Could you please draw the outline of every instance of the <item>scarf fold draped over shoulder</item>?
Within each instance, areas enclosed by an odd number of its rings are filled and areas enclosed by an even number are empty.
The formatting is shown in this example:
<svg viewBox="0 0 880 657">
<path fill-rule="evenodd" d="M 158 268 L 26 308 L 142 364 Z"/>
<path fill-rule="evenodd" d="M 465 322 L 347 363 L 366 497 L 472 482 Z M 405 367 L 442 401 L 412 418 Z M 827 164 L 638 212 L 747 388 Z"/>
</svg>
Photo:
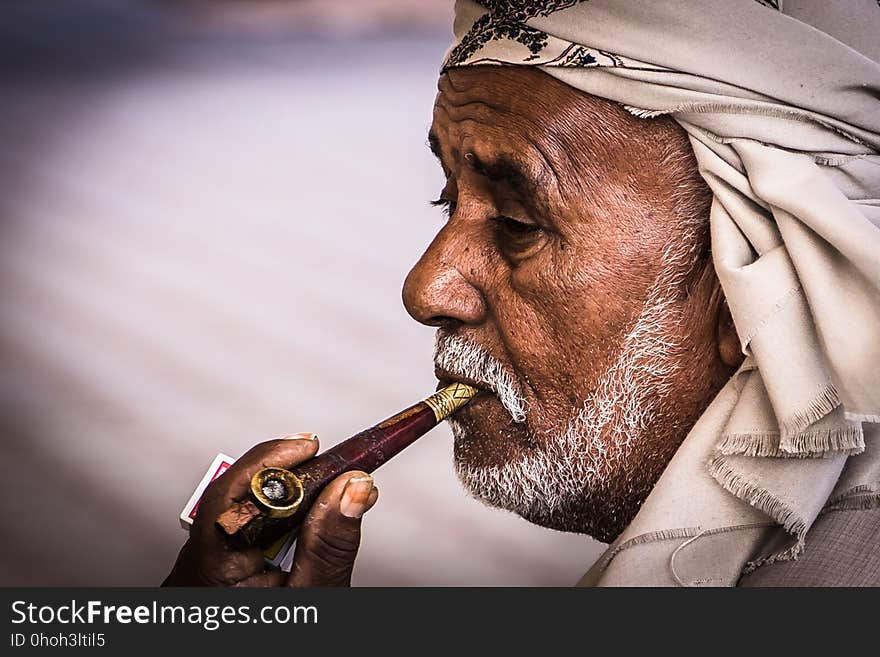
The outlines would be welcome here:
<svg viewBox="0 0 880 657">
<path fill-rule="evenodd" d="M 841 509 L 866 509 L 880 505 L 880 69 L 880 5 L 877 0 L 784 2 L 747 0 L 632 2 L 628 0 L 457 0 L 453 44 L 443 68 L 486 64 L 535 66 L 576 89 L 620 103 L 638 117 L 671 116 L 688 133 L 701 174 L 714 194 L 709 221 L 714 264 L 747 358 L 691 430 L 630 525 L 582 580 L 583 585 L 735 585 L 742 574 L 778 560 L 796 559 L 809 544 L 807 533 L 818 515 Z"/>
</svg>

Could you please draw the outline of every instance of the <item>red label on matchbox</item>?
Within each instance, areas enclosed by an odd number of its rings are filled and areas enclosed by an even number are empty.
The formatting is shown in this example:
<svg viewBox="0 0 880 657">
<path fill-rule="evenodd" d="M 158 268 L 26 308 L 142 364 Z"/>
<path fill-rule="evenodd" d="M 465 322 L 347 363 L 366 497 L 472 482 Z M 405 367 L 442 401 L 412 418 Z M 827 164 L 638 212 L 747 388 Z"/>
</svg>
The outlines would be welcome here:
<svg viewBox="0 0 880 657">
<path fill-rule="evenodd" d="M 181 526 L 187 530 L 191 527 L 198 509 L 199 503 L 204 492 L 210 483 L 219 477 L 234 463 L 236 459 L 220 452 L 215 458 L 196 488 L 180 515 Z"/>
<path fill-rule="evenodd" d="M 231 461 L 224 460 L 219 465 L 211 477 L 209 483 L 216 479 L 221 475 L 232 465 Z M 196 514 L 201 500 L 201 495 L 189 515 L 190 521 L 194 520 Z"/>
</svg>

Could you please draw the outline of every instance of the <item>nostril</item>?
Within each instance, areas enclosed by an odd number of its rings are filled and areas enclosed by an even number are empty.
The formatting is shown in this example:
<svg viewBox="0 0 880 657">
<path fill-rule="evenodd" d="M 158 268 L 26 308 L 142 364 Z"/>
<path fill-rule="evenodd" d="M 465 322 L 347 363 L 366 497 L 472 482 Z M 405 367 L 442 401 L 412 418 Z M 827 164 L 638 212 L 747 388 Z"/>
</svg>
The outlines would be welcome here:
<svg viewBox="0 0 880 657">
<path fill-rule="evenodd" d="M 439 315 L 428 318 L 424 323 L 430 326 L 445 329 L 450 331 L 459 327 L 464 323 L 460 320 L 449 316 L 441 316 Z"/>
</svg>

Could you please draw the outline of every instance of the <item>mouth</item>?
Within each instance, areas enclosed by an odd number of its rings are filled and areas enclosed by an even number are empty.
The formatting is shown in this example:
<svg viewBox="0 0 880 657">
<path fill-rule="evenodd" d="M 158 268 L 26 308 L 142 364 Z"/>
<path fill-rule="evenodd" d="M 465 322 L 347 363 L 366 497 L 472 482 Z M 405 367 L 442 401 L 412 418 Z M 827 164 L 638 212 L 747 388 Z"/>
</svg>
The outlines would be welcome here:
<svg viewBox="0 0 880 657">
<path fill-rule="evenodd" d="M 470 377 L 456 374 L 435 365 L 435 375 L 438 380 L 437 390 L 454 383 L 462 383 L 478 389 L 478 393 L 463 407 L 456 411 L 453 417 L 462 425 L 469 428 L 465 433 L 469 435 L 496 435 L 496 431 L 489 427 L 506 427 L 507 435 L 520 431 L 511 413 L 504 405 L 493 388 L 483 381 L 476 380 Z M 466 439 L 461 435 L 457 435 L 456 440 L 461 441 Z"/>
<path fill-rule="evenodd" d="M 437 391 L 453 383 L 463 383 L 479 390 L 477 397 L 488 395 L 494 395 L 494 391 L 489 388 L 486 384 L 472 379 L 468 377 L 451 373 L 439 367 L 435 367 L 435 376 L 438 380 Z"/>
</svg>

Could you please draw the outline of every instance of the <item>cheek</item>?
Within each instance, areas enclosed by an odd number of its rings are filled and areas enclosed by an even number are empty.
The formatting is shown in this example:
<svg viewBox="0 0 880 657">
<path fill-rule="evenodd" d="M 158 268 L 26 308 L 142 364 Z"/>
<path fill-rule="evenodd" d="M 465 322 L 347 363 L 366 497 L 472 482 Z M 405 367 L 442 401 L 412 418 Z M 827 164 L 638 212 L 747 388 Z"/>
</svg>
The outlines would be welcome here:
<svg viewBox="0 0 880 657">
<path fill-rule="evenodd" d="M 598 378 L 610 368 L 620 350 L 628 325 L 639 311 L 645 287 L 635 294 L 622 284 L 626 274 L 609 266 L 609 261 L 569 247 L 551 252 L 544 257 L 525 262 L 510 275 L 511 298 L 517 301 L 510 306 L 516 319 L 503 327 L 511 357 L 522 377 L 528 376 L 540 404 L 553 416 L 570 415 L 574 406 L 579 406 L 595 387 Z"/>
<path fill-rule="evenodd" d="M 616 282 L 620 280 L 621 274 L 610 269 L 606 259 L 593 257 L 584 251 L 570 248 L 562 249 L 557 246 L 546 249 L 546 255 L 524 263 L 511 276 L 511 288 L 533 315 L 545 338 L 543 347 L 557 351 L 562 348 L 572 350 L 576 345 L 597 343 L 618 332 L 625 326 L 628 313 L 623 300 L 627 296 L 621 294 Z"/>
<path fill-rule="evenodd" d="M 534 429 L 546 428 L 568 418 L 572 404 L 578 401 L 572 397 L 577 378 L 582 375 L 577 346 L 592 342 L 583 324 L 583 310 L 573 301 L 575 294 L 568 283 L 563 284 L 564 279 L 537 262 L 530 261 L 511 271 L 499 289 L 495 304 L 497 328 L 508 359 L 520 378 L 527 387 L 526 391 L 532 410 L 530 421 Z"/>
</svg>

